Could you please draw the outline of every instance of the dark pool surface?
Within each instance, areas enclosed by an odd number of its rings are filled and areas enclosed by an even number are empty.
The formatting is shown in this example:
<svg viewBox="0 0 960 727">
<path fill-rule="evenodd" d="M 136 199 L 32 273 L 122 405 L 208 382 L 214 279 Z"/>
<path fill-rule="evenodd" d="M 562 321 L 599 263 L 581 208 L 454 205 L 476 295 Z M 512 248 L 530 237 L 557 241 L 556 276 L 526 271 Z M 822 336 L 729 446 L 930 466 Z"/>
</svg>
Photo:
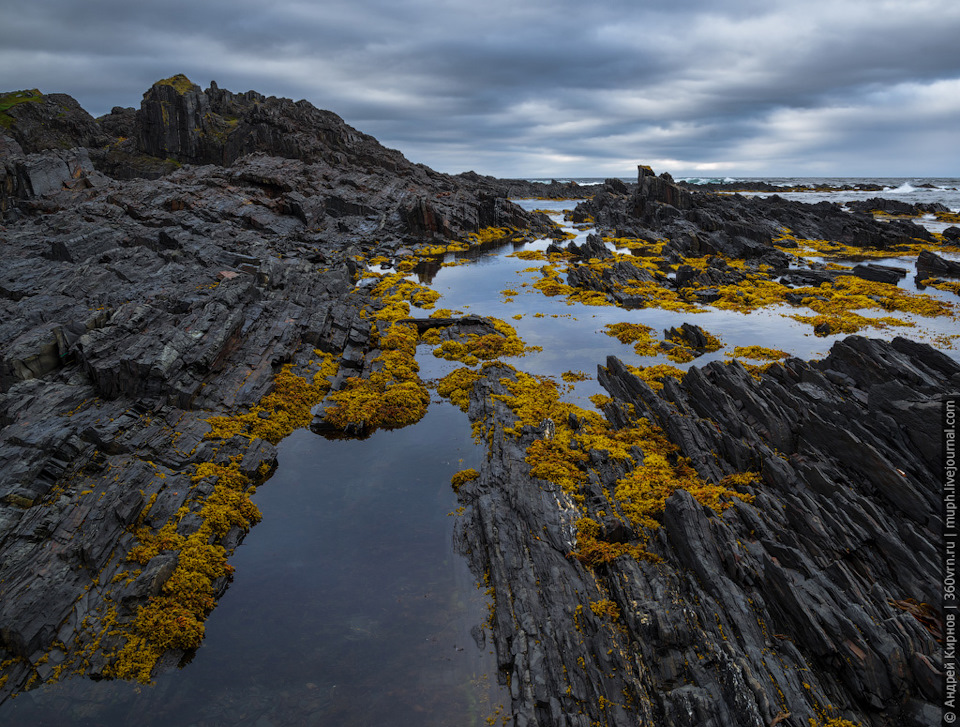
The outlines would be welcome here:
<svg viewBox="0 0 960 727">
<path fill-rule="evenodd" d="M 165 672 L 149 687 L 76 679 L 27 692 L 0 707 L 0 725 L 217 726 L 350 725 L 404 727 L 483 725 L 509 697 L 497 684 L 495 660 L 488 645 L 480 649 L 470 633 L 487 618 L 486 598 L 452 544 L 457 504 L 449 479 L 459 469 L 479 466 L 483 454 L 472 442 L 466 415 L 448 404 L 435 401 L 421 423 L 395 432 L 379 432 L 364 441 L 329 441 L 302 430 L 281 443 L 278 472 L 255 495 L 264 517 L 230 559 L 237 571 L 233 583 L 207 622 L 207 637 L 190 664 Z M 701 314 L 569 305 L 561 298 L 546 298 L 530 286 L 540 274 L 524 270 L 544 264 L 509 257 L 513 244 L 483 253 L 467 265 L 439 269 L 430 285 L 443 295 L 436 307 L 499 317 L 513 325 L 528 345 L 542 346 L 544 351 L 510 361 L 527 372 L 557 376 L 566 371 L 584 371 L 590 378 L 571 387 L 565 397 L 589 408 L 588 395 L 601 392 L 595 380 L 597 366 L 612 354 L 638 366 L 668 361 L 643 357 L 601 331 L 606 324 L 624 321 L 648 324 L 658 331 L 690 321 L 719 336 L 727 348 L 755 344 L 779 348 L 802 358 L 822 358 L 837 337 L 816 338 L 808 327 L 770 310 L 744 314 L 710 309 Z M 957 333 L 955 320 L 916 319 L 920 327 L 863 333 L 886 338 L 899 334 L 915 337 Z M 419 349 L 422 378 L 435 379 L 460 365 L 433 358 L 426 346 Z M 523 201 L 524 207 L 561 210 L 572 202 Z M 722 351 L 699 358 L 696 365 L 723 358 Z M 544 249 L 547 240 L 526 245 L 526 249 Z M 510 302 L 501 291 L 518 291 Z M 910 266 L 906 260 L 877 261 Z M 901 286 L 913 289 L 912 274 Z M 949 294 L 927 290 L 949 301 Z"/>
<path fill-rule="evenodd" d="M 449 479 L 457 470 L 478 465 L 481 454 L 472 441 L 464 414 L 447 403 L 435 403 L 420 424 L 392 432 L 379 432 L 364 441 L 328 441 L 302 430 L 281 443 L 278 471 L 254 496 L 264 516 L 230 560 L 236 568 L 235 580 L 207 622 L 207 637 L 191 663 L 163 674 L 152 688 L 76 679 L 28 692 L 5 704 L 0 719 L 2 725 L 285 725 L 481 725 L 505 699 L 497 689 L 494 658 L 487 649 L 479 649 L 469 631 L 487 616 L 485 598 L 451 542 L 457 504 Z"/>
</svg>

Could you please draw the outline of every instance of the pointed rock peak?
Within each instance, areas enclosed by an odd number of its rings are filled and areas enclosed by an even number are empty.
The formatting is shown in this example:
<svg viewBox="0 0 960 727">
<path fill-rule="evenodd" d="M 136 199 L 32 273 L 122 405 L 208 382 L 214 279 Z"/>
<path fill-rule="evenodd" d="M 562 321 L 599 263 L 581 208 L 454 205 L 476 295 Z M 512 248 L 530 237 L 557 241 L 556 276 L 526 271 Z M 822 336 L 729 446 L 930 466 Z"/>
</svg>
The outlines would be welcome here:
<svg viewBox="0 0 960 727">
<path fill-rule="evenodd" d="M 638 165 L 638 182 L 642 181 L 644 177 L 654 177 L 655 173 L 651 166 L 647 165 Z"/>
<path fill-rule="evenodd" d="M 172 77 L 158 81 L 153 86 L 171 86 L 180 96 L 192 90 L 201 91 L 200 87 L 192 82 L 184 74 L 178 74 Z"/>
</svg>

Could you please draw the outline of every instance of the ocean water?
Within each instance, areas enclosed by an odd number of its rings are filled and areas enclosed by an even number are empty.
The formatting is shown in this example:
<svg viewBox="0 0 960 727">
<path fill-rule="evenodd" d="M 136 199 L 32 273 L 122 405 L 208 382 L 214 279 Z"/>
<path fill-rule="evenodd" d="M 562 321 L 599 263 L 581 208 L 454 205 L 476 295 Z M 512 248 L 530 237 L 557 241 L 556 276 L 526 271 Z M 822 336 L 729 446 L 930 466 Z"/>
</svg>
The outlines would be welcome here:
<svg viewBox="0 0 960 727">
<path fill-rule="evenodd" d="M 691 184 L 720 184 L 762 182 L 787 189 L 798 187 L 809 187 L 811 191 L 803 192 L 782 192 L 777 194 L 787 199 L 814 203 L 822 201 L 845 202 L 880 196 L 913 204 L 926 203 L 942 203 L 954 212 L 960 212 L 960 178 L 899 177 L 895 178 L 869 177 L 865 178 L 845 177 L 675 177 L 676 181 L 687 182 Z M 859 191 L 819 192 L 813 190 L 816 186 L 826 185 L 836 188 L 867 184 L 880 186 L 883 191 Z M 562 182 L 573 181 L 581 185 L 598 185 L 603 183 L 604 177 L 569 177 L 556 179 Z M 625 182 L 636 182 L 636 177 L 619 177 Z M 530 181 L 550 182 L 548 178 L 531 178 Z M 757 193 L 758 196 L 768 196 L 772 193 Z"/>
<path fill-rule="evenodd" d="M 160 675 L 151 687 L 76 678 L 38 688 L 0 705 L 0 724 L 5 727 L 72 726 L 290 727 L 297 725 L 424 727 L 484 725 L 510 697 L 498 682 L 496 660 L 488 645 L 474 641 L 487 615 L 487 598 L 451 542 L 458 504 L 449 480 L 457 470 L 479 466 L 485 453 L 473 443 L 466 415 L 443 401 L 434 401 L 422 422 L 401 430 L 377 433 L 363 441 L 328 441 L 303 429 L 280 443 L 278 471 L 254 496 L 264 516 L 229 561 L 236 567 L 235 580 L 207 622 L 207 638 L 190 662 Z M 544 350 L 510 362 L 529 373 L 559 377 L 564 371 L 582 371 L 590 377 L 567 388 L 566 399 L 590 408 L 589 396 L 600 391 L 595 371 L 611 354 L 637 366 L 667 361 L 643 357 L 602 332 L 605 324 L 626 321 L 646 324 L 657 330 L 692 322 L 720 337 L 726 348 L 761 343 L 803 358 L 821 358 L 839 336 L 820 338 L 776 308 L 743 314 L 706 308 L 701 314 L 586 306 L 544 296 L 533 288 L 539 264 L 509 256 L 519 249 L 545 249 L 548 239 L 471 251 L 467 265 L 422 268 L 421 281 L 442 294 L 437 307 L 502 318 L 514 326 L 526 343 Z M 926 189 L 923 180 L 889 180 L 890 195 L 905 201 L 941 201 L 955 211 L 960 210 L 960 180 L 936 180 L 944 184 Z M 940 336 L 960 333 L 955 319 L 914 319 L 916 328 L 863 331 L 865 335 L 888 338 L 898 334 L 936 343 Z M 417 353 L 423 379 L 435 380 L 460 365 L 433 357 L 426 346 Z M 518 200 L 527 209 L 546 209 L 558 223 L 576 201 Z M 788 193 L 809 201 L 845 201 L 849 193 Z M 911 272 L 900 286 L 915 291 L 911 259 L 892 258 L 875 262 L 904 266 Z M 721 350 L 680 368 L 725 359 Z M 926 293 L 957 304 L 956 296 L 927 288 Z M 941 349 L 960 361 L 960 352 L 940 342 Z M 575 230 L 580 242 L 591 231 Z M 871 181 L 838 179 L 837 184 Z"/>
</svg>

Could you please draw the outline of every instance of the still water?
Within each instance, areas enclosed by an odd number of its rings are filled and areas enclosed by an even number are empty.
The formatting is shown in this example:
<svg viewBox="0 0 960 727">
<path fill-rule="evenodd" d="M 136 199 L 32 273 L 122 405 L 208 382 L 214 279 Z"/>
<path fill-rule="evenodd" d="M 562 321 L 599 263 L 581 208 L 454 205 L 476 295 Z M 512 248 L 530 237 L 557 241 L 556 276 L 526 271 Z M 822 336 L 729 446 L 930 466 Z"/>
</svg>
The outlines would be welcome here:
<svg viewBox="0 0 960 727">
<path fill-rule="evenodd" d="M 207 622 L 207 638 L 190 663 L 160 675 L 152 687 L 77 679 L 27 692 L 0 707 L 0 723 L 6 727 L 50 725 L 284 727 L 292 725 L 423 727 L 483 725 L 510 697 L 497 683 L 494 654 L 473 639 L 487 615 L 485 596 L 452 544 L 457 504 L 449 479 L 460 468 L 479 467 L 484 454 L 472 441 L 466 415 L 445 402 L 434 401 L 422 422 L 398 431 L 378 432 L 364 441 L 329 441 L 302 430 L 280 443 L 278 471 L 254 496 L 264 516 L 230 560 L 236 569 L 235 580 Z M 691 322 L 719 336 L 727 349 L 754 344 L 777 347 L 802 358 L 823 357 L 836 337 L 817 338 L 808 327 L 770 310 L 745 314 L 709 309 L 703 314 L 568 305 L 562 298 L 546 298 L 532 287 L 540 264 L 508 256 L 517 249 L 545 249 L 549 240 L 489 250 L 464 265 L 443 268 L 424 279 L 443 296 L 436 306 L 506 319 L 527 343 L 544 349 L 511 362 L 527 372 L 557 376 L 566 371 L 582 371 L 591 378 L 568 387 L 565 398 L 589 409 L 588 396 L 599 392 L 595 369 L 613 354 L 636 366 L 667 362 L 642 356 L 602 332 L 606 323 L 641 322 L 658 330 Z M 899 332 L 925 341 L 936 335 L 958 333 L 955 320 L 918 319 L 919 328 L 863 332 L 888 339 Z M 460 364 L 435 359 L 424 346 L 418 355 L 423 379 L 437 379 Z M 523 207 L 552 210 L 556 219 L 575 202 L 521 201 Z M 725 357 L 721 351 L 698 358 L 694 365 Z M 911 268 L 910 259 L 875 261 Z M 928 288 L 927 292 L 956 303 L 955 296 Z M 911 274 L 900 285 L 915 290 Z"/>
</svg>

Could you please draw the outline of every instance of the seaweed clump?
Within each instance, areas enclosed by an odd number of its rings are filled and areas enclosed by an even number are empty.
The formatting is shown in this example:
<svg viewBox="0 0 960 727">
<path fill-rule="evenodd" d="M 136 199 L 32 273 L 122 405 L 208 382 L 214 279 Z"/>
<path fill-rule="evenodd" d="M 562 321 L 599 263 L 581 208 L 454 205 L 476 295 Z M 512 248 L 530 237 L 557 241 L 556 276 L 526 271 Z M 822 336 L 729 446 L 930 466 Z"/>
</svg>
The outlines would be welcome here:
<svg viewBox="0 0 960 727">
<path fill-rule="evenodd" d="M 296 375 L 292 364 L 285 365 L 275 377 L 273 390 L 247 412 L 230 416 L 219 416 L 206 419 L 212 428 L 206 438 L 230 439 L 235 436 L 243 436 L 249 439 L 262 438 L 275 445 L 294 430 L 308 426 L 311 420 L 311 409 L 322 400 L 331 385 L 329 380 L 336 374 L 338 366 L 332 355 L 315 349 L 315 354 L 319 358 L 313 363 L 317 370 L 309 379 Z"/>
<path fill-rule="evenodd" d="M 450 339 L 441 341 L 432 354 L 441 359 L 461 362 L 469 366 L 475 366 L 482 361 L 490 361 L 506 357 L 521 357 L 531 352 L 543 350 L 539 347 L 526 345 L 511 325 L 498 318 L 488 318 L 496 332 L 481 335 L 472 333 L 460 340 Z"/>
<path fill-rule="evenodd" d="M 154 534 L 142 526 L 135 531 L 139 544 L 130 551 L 128 559 L 144 566 L 165 551 L 176 552 L 176 567 L 162 586 L 159 594 L 139 608 L 126 643 L 106 673 L 110 676 L 147 683 L 157 662 L 164 653 L 172 649 L 189 650 L 199 647 L 205 632 L 204 621 L 215 605 L 218 582 L 231 574 L 233 569 L 226 561 L 226 549 L 218 543 L 234 526 L 246 532 L 261 519 L 260 511 L 250 499 L 255 489 L 249 478 L 240 471 L 239 457 L 224 465 L 205 463 L 198 465 L 192 479 L 196 484 L 210 477 L 214 483 L 213 491 L 205 500 L 197 513 L 201 525 L 189 535 L 180 534 L 177 527 L 191 511 L 185 505 L 176 517 Z"/>
<path fill-rule="evenodd" d="M 426 413 L 429 402 L 429 393 L 418 374 L 419 370 L 415 357 L 419 337 L 416 326 L 402 322 L 410 313 L 411 303 L 425 309 L 432 308 L 439 296 L 436 292 L 405 279 L 402 272 L 383 277 L 373 290 L 376 309 L 372 314 L 371 341 L 381 352 L 371 361 L 369 376 L 348 378 L 342 388 L 329 396 L 331 406 L 326 409 L 324 419 L 327 424 L 346 433 L 363 435 L 380 428 L 391 429 L 403 427 L 418 422 Z"/>
<path fill-rule="evenodd" d="M 733 474 L 716 483 L 703 480 L 687 459 L 678 455 L 678 447 L 669 441 L 663 431 L 643 417 L 615 429 L 604 416 L 560 399 L 560 386 L 548 377 L 537 377 L 501 364 L 499 383 L 506 393 L 494 394 L 492 399 L 504 403 L 516 417 L 512 425 L 503 427 L 504 436 L 530 438 L 525 459 L 533 478 L 550 482 L 562 489 L 582 512 L 576 523 L 576 547 L 570 554 L 591 567 L 625 555 L 640 559 L 658 560 L 647 548 L 647 533 L 659 527 L 666 499 L 678 489 L 685 489 L 698 501 L 720 514 L 736 500 L 751 502 L 754 496 L 739 490 L 754 485 L 758 475 L 749 472 Z M 623 517 L 638 535 L 634 542 L 607 542 L 600 521 L 606 513 L 590 513 L 585 492 L 589 486 L 589 465 L 594 455 L 617 461 L 625 473 L 606 493 L 609 508 Z M 475 422 L 475 433 L 483 431 L 481 422 Z M 457 390 L 468 384 L 462 379 Z"/>
</svg>

